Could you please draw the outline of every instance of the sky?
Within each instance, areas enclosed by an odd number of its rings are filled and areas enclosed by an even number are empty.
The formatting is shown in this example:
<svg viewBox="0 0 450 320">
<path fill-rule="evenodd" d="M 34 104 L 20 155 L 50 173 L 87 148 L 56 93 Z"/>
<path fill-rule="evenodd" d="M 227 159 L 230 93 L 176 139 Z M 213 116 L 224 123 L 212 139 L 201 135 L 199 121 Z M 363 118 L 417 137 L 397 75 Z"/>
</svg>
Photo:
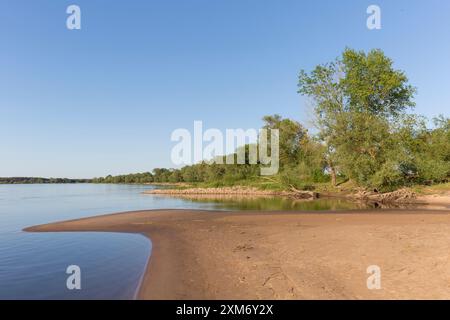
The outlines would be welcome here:
<svg viewBox="0 0 450 320">
<path fill-rule="evenodd" d="M 308 101 L 297 93 L 297 76 L 301 69 L 310 70 L 316 65 L 333 60 L 347 47 L 359 50 L 382 49 L 395 63 L 395 67 L 405 71 L 412 85 L 418 87 L 415 112 L 430 118 L 442 114 L 449 116 L 450 96 L 450 1 L 446 0 L 370 0 L 317 0 L 313 1 L 287 0 L 117 0 L 113 1 L 99 0 L 0 0 L 0 176 L 32 176 L 81 178 L 149 171 L 156 167 L 173 167 L 170 156 L 174 143 L 169 139 L 174 129 L 185 128 L 192 131 L 195 119 L 203 121 L 204 128 L 260 128 L 262 116 L 277 113 L 309 125 L 310 114 Z M 366 25 L 367 7 L 376 3 L 381 9 L 381 30 L 369 30 Z M 81 30 L 69 30 L 66 26 L 67 6 L 77 4 L 81 10 Z"/>
</svg>

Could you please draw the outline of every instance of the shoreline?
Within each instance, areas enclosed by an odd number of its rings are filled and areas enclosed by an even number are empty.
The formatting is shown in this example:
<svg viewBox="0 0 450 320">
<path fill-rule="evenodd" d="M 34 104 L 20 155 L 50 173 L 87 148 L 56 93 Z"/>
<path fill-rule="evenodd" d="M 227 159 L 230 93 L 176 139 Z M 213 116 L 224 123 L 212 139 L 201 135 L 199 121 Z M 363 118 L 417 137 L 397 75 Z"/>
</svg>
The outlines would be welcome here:
<svg viewBox="0 0 450 320">
<path fill-rule="evenodd" d="M 149 190 L 142 192 L 143 194 L 154 195 L 167 195 L 171 196 L 188 195 L 213 195 L 254 196 L 262 196 L 285 197 L 308 199 L 313 199 L 318 198 L 318 193 L 310 191 L 299 191 L 295 192 L 291 191 L 285 191 L 263 190 L 257 188 L 251 187 L 234 186 L 232 187 L 202 188 L 198 187 L 179 189 L 170 188 Z"/>
<path fill-rule="evenodd" d="M 320 213 L 314 212 L 237 212 L 186 210 L 151 210 L 119 213 L 35 226 L 23 230 L 29 232 L 73 232 L 94 231 L 139 233 L 152 240 L 152 252 L 147 264 L 138 295 L 139 299 L 355 299 L 415 299 L 450 298 L 447 282 L 450 277 L 450 256 L 448 252 L 450 245 L 450 211 L 416 210 L 353 211 Z M 381 290 L 367 290 L 366 285 L 366 268 L 374 263 L 380 265 L 383 274 Z"/>
<path fill-rule="evenodd" d="M 206 188 L 194 187 L 178 189 L 174 188 L 155 189 L 142 192 L 142 194 L 176 197 L 184 197 L 195 196 L 207 198 L 209 196 L 229 196 L 252 197 L 277 197 L 306 200 L 325 199 L 340 199 L 352 201 L 359 201 L 389 205 L 425 205 L 434 206 L 439 205 L 450 209 L 450 191 L 438 192 L 427 194 L 417 194 L 407 189 L 400 189 L 396 191 L 387 193 L 361 192 L 323 193 L 299 190 L 285 191 L 263 190 L 251 187 L 234 186 L 236 187 Z"/>
</svg>

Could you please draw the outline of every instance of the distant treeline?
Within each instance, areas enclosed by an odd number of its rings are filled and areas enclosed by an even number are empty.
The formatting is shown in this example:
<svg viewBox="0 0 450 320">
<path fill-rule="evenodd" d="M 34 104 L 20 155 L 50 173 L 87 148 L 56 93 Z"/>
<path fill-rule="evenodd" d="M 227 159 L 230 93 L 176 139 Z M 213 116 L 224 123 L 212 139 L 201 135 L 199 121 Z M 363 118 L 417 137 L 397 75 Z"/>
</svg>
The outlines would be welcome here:
<svg viewBox="0 0 450 320">
<path fill-rule="evenodd" d="M 93 179 L 97 183 L 126 183 L 197 182 L 217 186 L 238 184 L 243 185 L 251 184 L 266 187 L 293 188 L 306 189 L 325 183 L 335 187 L 341 182 L 348 181 L 354 186 L 386 191 L 416 184 L 430 184 L 450 181 L 450 119 L 443 115 L 434 119 L 434 126 L 430 129 L 428 120 L 411 112 L 415 105 L 414 100 L 416 89 L 410 85 L 404 72 L 393 68 L 393 62 L 380 50 L 365 52 L 347 49 L 335 61 L 317 66 L 310 72 L 300 71 L 297 91 L 308 99 L 316 130 L 316 134 L 310 134 L 302 124 L 290 119 L 284 119 L 278 115 L 264 117 L 264 128 L 280 130 L 280 169 L 277 175 L 268 177 L 260 176 L 259 165 L 240 164 L 233 165 L 200 163 L 177 169 L 156 169 L 151 172 Z"/>
<path fill-rule="evenodd" d="M 73 183 L 89 183 L 93 181 L 90 179 L 79 179 L 57 178 L 52 178 L 30 177 L 0 177 L 0 184 L 63 184 L 68 183 L 66 184 Z"/>
</svg>

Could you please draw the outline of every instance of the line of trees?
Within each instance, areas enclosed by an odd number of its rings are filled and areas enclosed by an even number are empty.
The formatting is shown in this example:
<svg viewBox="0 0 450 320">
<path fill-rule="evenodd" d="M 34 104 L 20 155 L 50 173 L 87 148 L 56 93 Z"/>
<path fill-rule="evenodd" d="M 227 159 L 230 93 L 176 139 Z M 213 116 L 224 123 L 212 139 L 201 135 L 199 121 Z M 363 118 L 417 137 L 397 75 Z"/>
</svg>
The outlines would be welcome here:
<svg viewBox="0 0 450 320">
<path fill-rule="evenodd" d="M 90 179 L 79 179 L 57 178 L 52 178 L 30 177 L 0 177 L 0 184 L 55 184 L 78 183 L 89 183 L 93 181 Z"/>
<path fill-rule="evenodd" d="M 350 180 L 360 186 L 385 191 L 415 184 L 428 184 L 450 181 L 450 119 L 443 116 L 435 117 L 433 129 L 427 128 L 427 120 L 410 112 L 415 106 L 413 99 L 416 89 L 410 85 L 404 72 L 394 69 L 392 61 L 380 50 L 373 50 L 368 53 L 347 49 L 335 61 L 318 66 L 310 72 L 302 70 L 299 75 L 298 92 L 308 98 L 313 107 L 315 117 L 314 123 L 319 133 L 312 135 L 299 122 L 276 115 L 264 117 L 264 128 L 278 129 L 280 133 L 280 169 L 278 175 L 271 177 L 260 177 L 259 165 L 233 165 L 201 163 L 177 169 L 158 168 L 151 172 L 93 179 L 98 183 L 122 183 L 201 182 L 216 186 L 238 184 L 257 184 L 264 186 L 294 187 L 305 189 L 313 187 L 315 183 L 329 182 L 334 186 L 340 181 Z"/>
</svg>

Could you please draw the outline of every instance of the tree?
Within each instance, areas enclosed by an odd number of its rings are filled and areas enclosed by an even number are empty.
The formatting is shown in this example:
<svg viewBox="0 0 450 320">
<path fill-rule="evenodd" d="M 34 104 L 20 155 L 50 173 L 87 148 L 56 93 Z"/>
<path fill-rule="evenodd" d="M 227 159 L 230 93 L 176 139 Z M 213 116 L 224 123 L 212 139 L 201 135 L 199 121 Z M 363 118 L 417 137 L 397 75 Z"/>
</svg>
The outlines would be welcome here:
<svg viewBox="0 0 450 320">
<path fill-rule="evenodd" d="M 289 186 L 294 186 L 297 188 L 304 188 L 308 183 L 323 181 L 325 168 L 324 161 L 324 146 L 319 142 L 310 137 L 307 130 L 298 122 L 290 119 L 283 118 L 277 114 L 263 117 L 264 129 L 279 129 L 280 171 L 282 183 Z"/>
<path fill-rule="evenodd" d="M 450 118 L 445 118 L 444 116 L 440 116 L 434 119 L 434 130 L 429 130 L 423 129 L 418 136 L 415 150 L 415 163 L 417 171 L 417 175 L 421 180 L 420 182 L 432 183 L 435 182 L 444 182 L 448 180 L 450 176 Z"/>
<path fill-rule="evenodd" d="M 279 158 L 282 166 L 285 165 L 295 164 L 299 161 L 301 142 L 307 135 L 307 130 L 299 123 L 295 121 L 288 119 L 283 119 L 280 115 L 274 114 L 276 115 L 267 116 L 263 117 L 264 124 L 263 128 L 268 129 L 279 129 L 279 150 L 280 154 Z"/>
<path fill-rule="evenodd" d="M 319 137 L 326 147 L 326 158 L 331 175 L 333 184 L 336 184 L 336 170 L 363 185 L 370 186 L 374 183 L 372 179 L 388 159 L 389 150 L 394 144 L 391 138 L 392 126 L 401 119 L 407 109 L 414 106 L 413 97 L 416 90 L 410 85 L 404 72 L 394 69 L 392 60 L 385 56 L 381 50 L 373 50 L 368 53 L 346 49 L 340 58 L 331 63 L 318 66 L 309 74 L 302 70 L 299 77 L 298 92 L 311 98 L 313 102 L 317 125 L 319 129 Z"/>
<path fill-rule="evenodd" d="M 337 134 L 336 125 L 336 116 L 345 111 L 344 92 L 340 80 L 342 76 L 340 61 L 338 60 L 327 64 L 319 65 L 309 74 L 302 69 L 299 76 L 298 89 L 298 93 L 305 95 L 311 98 L 314 104 L 314 110 L 316 117 L 315 122 L 319 130 L 319 139 L 324 143 L 325 149 L 325 160 L 331 175 L 332 184 L 336 186 L 336 161 L 334 156 L 335 148 L 334 138 Z"/>
</svg>

